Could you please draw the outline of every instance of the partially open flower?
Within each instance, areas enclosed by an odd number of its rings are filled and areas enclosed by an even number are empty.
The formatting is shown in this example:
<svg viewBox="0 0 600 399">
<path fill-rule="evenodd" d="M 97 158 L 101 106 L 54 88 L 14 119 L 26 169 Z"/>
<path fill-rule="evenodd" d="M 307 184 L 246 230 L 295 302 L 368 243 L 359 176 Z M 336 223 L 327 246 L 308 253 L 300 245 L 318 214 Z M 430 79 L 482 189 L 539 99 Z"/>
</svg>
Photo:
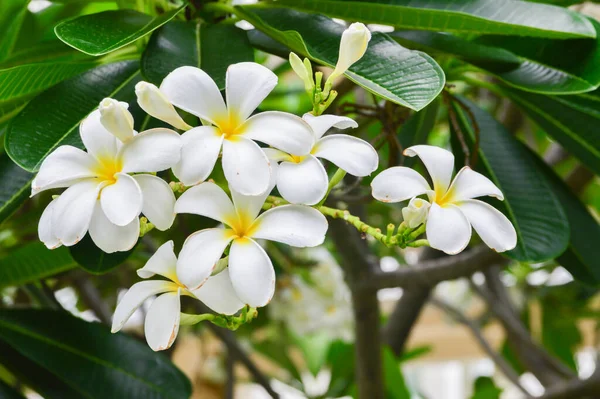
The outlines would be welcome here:
<svg viewBox="0 0 600 399">
<path fill-rule="evenodd" d="M 429 202 L 420 198 L 415 197 L 409 202 L 408 206 L 402 209 L 402 213 L 404 220 L 410 228 L 415 228 L 424 223 L 425 223 L 430 206 Z"/>
<path fill-rule="evenodd" d="M 339 55 L 335 69 L 327 80 L 332 80 L 342 75 L 355 63 L 362 58 L 366 51 L 369 42 L 371 38 L 371 33 L 365 25 L 361 23 L 353 23 L 343 32 L 340 44 Z"/>
</svg>

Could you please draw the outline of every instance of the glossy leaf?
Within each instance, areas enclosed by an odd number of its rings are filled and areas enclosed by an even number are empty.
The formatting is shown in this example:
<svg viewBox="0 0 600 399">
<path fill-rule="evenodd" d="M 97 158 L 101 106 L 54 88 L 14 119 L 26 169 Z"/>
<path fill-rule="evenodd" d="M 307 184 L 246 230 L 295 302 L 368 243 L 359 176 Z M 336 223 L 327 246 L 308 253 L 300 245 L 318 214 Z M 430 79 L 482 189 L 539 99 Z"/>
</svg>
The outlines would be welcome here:
<svg viewBox="0 0 600 399">
<path fill-rule="evenodd" d="M 117 252 L 109 254 L 104 252 L 97 247 L 89 235 L 86 235 L 79 243 L 69 248 L 70 253 L 74 260 L 84 269 L 88 272 L 94 274 L 101 274 L 109 272 L 127 260 L 135 250 L 135 247 L 129 251 L 121 252 Z"/>
<path fill-rule="evenodd" d="M 555 139 L 566 149 L 597 174 L 600 174 L 600 131 L 596 128 L 600 122 L 600 90 L 584 94 L 569 96 L 544 96 L 507 89 L 502 91 L 507 95 L 532 119 L 547 133 Z"/>
<path fill-rule="evenodd" d="M 12 252 L 8 255 L 0 259 L 0 287 L 11 286 L 17 286 L 42 279 L 71 269 L 77 266 L 76 262 L 72 259 L 67 248 L 62 247 L 52 250 L 47 249 L 44 244 L 38 241 L 34 241 Z"/>
<path fill-rule="evenodd" d="M 47 90 L 32 100 L 18 116 L 13 119 L 6 134 L 5 143 L 7 152 L 18 165 L 30 171 L 37 171 L 44 158 L 59 146 L 67 144 L 83 148 L 79 135 L 79 124 L 89 113 L 95 109 L 103 98 L 110 97 L 129 102 L 135 98 L 134 85 L 140 80 L 139 65 L 138 61 L 124 61 L 98 67 L 78 76 L 63 82 Z"/>
<path fill-rule="evenodd" d="M 401 46 L 383 33 L 374 32 L 366 52 L 362 59 L 351 67 L 345 74 L 348 78 L 369 91 L 398 104 L 417 110 L 424 108 L 439 94 L 445 83 L 444 73 L 436 62 L 426 54 L 409 50 Z M 337 62 L 340 40 L 344 27 L 324 16 L 298 12 L 283 8 L 267 8 L 252 6 L 235 6 L 236 12 L 255 27 L 300 55 L 307 56 L 316 62 L 333 67 Z"/>
<path fill-rule="evenodd" d="M 229 65 L 240 62 L 254 60 L 254 53 L 247 36 L 246 32 L 232 25 L 214 24 L 202 24 L 189 22 L 173 21 L 154 32 L 142 57 L 141 67 L 143 76 L 154 84 L 159 85 L 167 74 L 181 66 L 194 66 L 202 69 L 214 79 L 220 89 L 225 88 L 225 73 Z M 223 51 L 223 44 L 227 42 L 227 51 Z"/>
<path fill-rule="evenodd" d="M 114 11 L 109 11 L 78 17 L 62 22 L 55 27 L 55 34 L 66 44 L 84 53 L 95 56 L 106 54 L 123 47 L 145 36 L 169 21 L 183 9 L 185 5 L 156 17 L 154 17 L 132 10 L 125 9 Z"/>
<path fill-rule="evenodd" d="M 146 344 L 124 334 L 111 334 L 107 327 L 98 323 L 89 323 L 61 311 L 39 310 L 13 310 L 1 309 L 0 314 L 0 338 L 20 353 L 42 367 L 52 372 L 58 379 L 66 382 L 83 397 L 92 398 L 188 399 L 192 393 L 189 381 L 164 355 L 153 352 Z"/>
<path fill-rule="evenodd" d="M 0 156 L 0 223 L 9 217 L 30 195 L 31 185 L 34 175 L 15 164 L 10 159 L 5 153 Z"/>
<path fill-rule="evenodd" d="M 578 37 L 596 37 L 595 30 L 584 16 L 573 11 L 559 7 L 512 0 L 473 0 L 469 1 L 455 0 L 279 0 L 277 3 L 305 11 L 316 12 L 351 21 L 389 25 L 399 28 L 438 31 L 527 36 L 535 36 L 561 38 Z"/>
<path fill-rule="evenodd" d="M 4 0 L 0 2 L 0 60 L 7 58 L 13 51 L 24 19 L 28 11 L 27 6 L 30 0 Z"/>
<path fill-rule="evenodd" d="M 538 262 L 555 258 L 564 252 L 569 242 L 569 223 L 560 203 L 554 194 L 542 171 L 537 166 L 535 160 L 524 146 L 488 113 L 461 97 L 460 100 L 470 109 L 476 120 L 480 131 L 477 169 L 484 173 L 495 183 L 505 196 L 505 201 L 491 200 L 493 205 L 503 212 L 511 221 L 517 233 L 517 247 L 513 250 L 503 253 L 512 258 L 521 261 Z M 475 138 L 475 133 L 468 116 L 460 107 L 454 105 L 465 138 L 472 144 Z"/>
</svg>

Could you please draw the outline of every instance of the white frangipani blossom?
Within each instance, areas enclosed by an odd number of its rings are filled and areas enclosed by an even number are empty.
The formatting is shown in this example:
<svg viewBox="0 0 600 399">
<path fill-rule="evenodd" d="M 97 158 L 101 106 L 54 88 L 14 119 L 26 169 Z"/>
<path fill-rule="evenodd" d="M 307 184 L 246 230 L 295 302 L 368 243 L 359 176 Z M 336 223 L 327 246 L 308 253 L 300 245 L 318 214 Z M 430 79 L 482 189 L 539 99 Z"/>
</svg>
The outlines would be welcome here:
<svg viewBox="0 0 600 399">
<path fill-rule="evenodd" d="M 343 33 L 341 39 L 338 60 L 335 69 L 327 80 L 333 80 L 343 74 L 355 63 L 362 58 L 366 51 L 369 42 L 371 38 L 371 34 L 368 28 L 363 23 L 352 23 Z"/>
<path fill-rule="evenodd" d="M 328 178 L 326 170 L 317 158 L 322 158 L 331 162 L 343 170 L 355 176 L 367 176 L 378 168 L 378 155 L 375 149 L 367 142 L 359 138 L 343 134 L 324 135 L 330 128 L 335 127 L 340 129 L 353 128 L 358 126 L 355 121 L 347 117 L 332 115 L 313 116 L 312 114 L 305 114 L 303 118 L 311 127 L 315 136 L 314 143 L 309 154 L 303 156 L 291 155 L 275 149 L 264 149 L 270 159 L 276 162 L 281 162 L 277 170 L 277 187 L 283 198 L 292 203 L 311 205 L 317 204 L 326 194 L 328 187 Z"/>
<path fill-rule="evenodd" d="M 510 221 L 500 212 L 490 205 L 474 198 L 482 196 L 491 196 L 503 200 L 503 194 L 488 178 L 468 167 L 463 167 L 452 181 L 454 158 L 452 153 L 438 147 L 423 145 L 418 145 L 405 149 L 404 154 L 411 157 L 419 156 L 427 169 L 433 182 L 433 191 L 426 179 L 414 170 L 406 167 L 393 167 L 383 171 L 372 181 L 373 197 L 384 202 L 399 202 L 427 193 L 431 205 L 427 216 L 426 229 L 427 238 L 431 247 L 441 250 L 449 254 L 456 254 L 465 249 L 471 239 L 471 225 L 490 248 L 500 252 L 515 248 L 517 241 L 516 231 Z"/>
<path fill-rule="evenodd" d="M 177 265 L 177 273 L 181 281 L 187 286 L 193 288 L 201 287 L 210 275 L 227 247 L 231 244 L 228 257 L 229 271 L 234 290 L 242 302 L 253 307 L 265 306 L 271 299 L 274 292 L 275 282 L 275 274 L 272 263 L 265 251 L 255 240 L 262 239 L 284 243 L 296 247 L 312 247 L 320 245 L 324 240 L 328 225 L 324 216 L 314 208 L 298 205 L 284 205 L 269 210 L 258 216 L 268 194 L 256 196 L 245 196 L 231 189 L 233 203 L 222 189 L 212 182 L 205 182 L 186 191 L 177 201 L 175 208 L 176 213 L 189 213 L 201 215 L 218 221 L 224 224 L 226 228 L 211 228 L 198 231 L 187 238 L 180 253 Z"/>
<path fill-rule="evenodd" d="M 188 66 L 177 68 L 164 79 L 160 87 L 160 92 L 171 104 L 196 116 L 210 124 L 190 129 L 182 135 L 183 144 L 180 162 L 173 167 L 174 174 L 186 185 L 195 185 L 205 180 L 211 173 L 222 149 L 222 166 L 226 178 L 233 189 L 247 195 L 263 194 L 268 188 L 271 172 L 269 161 L 255 140 L 287 152 L 302 155 L 309 153 L 313 141 L 310 126 L 299 117 L 285 112 L 271 111 L 251 115 L 258 106 L 277 84 L 277 75 L 258 63 L 245 62 L 231 65 L 226 73 L 226 105 L 216 84 L 210 76 L 200 69 Z M 153 116 L 170 124 L 170 119 L 164 118 L 165 112 L 172 116 L 171 111 L 159 112 L 156 107 L 160 99 L 140 100 L 140 105 Z"/>
<path fill-rule="evenodd" d="M 226 268 L 218 274 L 207 279 L 202 287 L 194 291 L 189 289 L 179 281 L 176 271 L 177 258 L 173 250 L 173 241 L 168 241 L 160 247 L 157 251 L 148 261 L 143 268 L 137 271 L 138 276 L 145 279 L 158 275 L 164 277 L 169 280 L 149 280 L 136 283 L 128 290 L 118 304 L 113 317 L 111 332 L 115 333 L 121 329 L 133 314 L 148 298 L 159 295 L 152 303 L 147 313 L 144 326 L 146 339 L 150 347 L 156 351 L 168 349 L 177 337 L 180 321 L 180 296 L 184 295 L 200 300 L 217 313 L 233 315 L 245 305 L 235 295 L 229 276 L 229 272 Z"/>
<path fill-rule="evenodd" d="M 404 222 L 406 222 L 409 228 L 417 228 L 420 224 L 425 223 L 430 206 L 429 202 L 423 199 L 415 197 L 416 198 L 412 198 L 407 207 L 403 208 L 402 211 Z"/>
<path fill-rule="evenodd" d="M 53 249 L 61 245 L 72 246 L 81 240 L 88 230 L 92 239 L 99 248 L 108 253 L 129 250 L 136 244 L 139 234 L 139 216 L 141 212 L 160 230 L 167 230 L 173 224 L 175 197 L 169 185 L 158 177 L 148 174 L 130 174 L 145 172 L 149 173 L 165 170 L 173 166 L 180 159 L 181 137 L 174 131 L 162 128 L 148 130 L 138 134 L 133 129 L 133 119 L 127 109 L 127 104 L 110 99 L 104 99 L 98 110 L 91 113 L 80 125 L 80 135 L 87 152 L 68 145 L 60 146 L 44 160 L 37 175 L 32 183 L 32 195 L 48 189 L 69 187 L 48 205 L 40 218 L 38 231 L 40 240 L 49 248 Z"/>
</svg>

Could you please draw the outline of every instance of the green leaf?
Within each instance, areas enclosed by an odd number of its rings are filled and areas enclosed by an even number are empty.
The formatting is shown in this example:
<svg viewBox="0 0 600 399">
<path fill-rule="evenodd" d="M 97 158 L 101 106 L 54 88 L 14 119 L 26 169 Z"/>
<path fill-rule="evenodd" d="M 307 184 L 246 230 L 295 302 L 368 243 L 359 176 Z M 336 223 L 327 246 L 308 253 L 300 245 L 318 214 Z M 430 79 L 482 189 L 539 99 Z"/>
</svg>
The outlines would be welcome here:
<svg viewBox="0 0 600 399">
<path fill-rule="evenodd" d="M 84 53 L 95 56 L 106 54 L 123 47 L 145 36 L 169 21 L 177 15 L 186 6 L 184 5 L 176 9 L 155 17 L 132 10 L 125 9 L 114 11 L 109 11 L 78 17 L 62 22 L 55 27 L 55 34 L 66 44 Z"/>
<path fill-rule="evenodd" d="M 30 0 L 3 0 L 0 4 L 0 60 L 7 58 L 12 52 L 15 46 L 22 23 L 28 11 L 27 7 Z"/>
<path fill-rule="evenodd" d="M 410 399 L 411 397 L 404 380 L 402 373 L 401 373 L 399 364 L 390 348 L 384 345 L 383 350 L 383 358 L 384 378 L 387 395 L 386 397 L 392 399 Z"/>
<path fill-rule="evenodd" d="M 214 79 L 220 89 L 225 88 L 225 74 L 228 66 L 235 63 L 254 60 L 254 53 L 247 36 L 246 32 L 232 25 L 214 24 L 204 24 L 189 22 L 173 21 L 154 32 L 142 57 L 141 66 L 143 76 L 154 84 L 159 85 L 168 73 L 181 66 L 194 66 L 202 69 Z M 223 51 L 223 43 L 227 43 L 227 51 Z"/>
<path fill-rule="evenodd" d="M 474 393 L 471 399 L 499 399 L 501 394 L 503 390 L 497 387 L 491 377 L 484 376 L 480 376 L 475 380 L 474 387 Z"/>
<path fill-rule="evenodd" d="M 4 382 L 5 381 L 0 380 L 0 396 L 4 399 L 24 399 L 26 398 L 17 391 Z"/>
<path fill-rule="evenodd" d="M 29 196 L 30 192 L 31 182 L 34 176 L 32 173 L 24 170 L 20 167 L 12 162 L 5 153 L 0 156 L 0 223 L 7 219 Z"/>
<path fill-rule="evenodd" d="M 302 352 L 305 361 L 308 369 L 315 377 L 326 362 L 327 355 L 331 341 L 330 337 L 324 333 L 314 333 L 312 334 L 307 334 L 300 336 L 293 336 L 294 340 Z"/>
<path fill-rule="evenodd" d="M 11 119 L 15 116 L 25 107 L 29 100 L 29 98 L 23 98 L 19 99 L 0 102 L 0 124 L 3 124 Z"/>
<path fill-rule="evenodd" d="M 129 251 L 121 252 L 117 252 L 109 254 L 104 252 L 97 247 L 89 235 L 86 235 L 79 243 L 69 248 L 71 256 L 80 266 L 88 272 L 94 274 L 103 274 L 112 270 L 127 260 L 135 250 L 135 247 Z"/>
<path fill-rule="evenodd" d="M 503 90 L 517 105 L 521 106 L 527 115 L 532 119 L 545 131 L 594 172 L 600 175 L 600 131 L 596 128 L 600 122 L 600 90 L 584 94 L 568 96 L 545 96 L 522 92 L 510 89 Z"/>
<path fill-rule="evenodd" d="M 25 169 L 34 172 L 38 170 L 44 158 L 60 145 L 72 145 L 83 148 L 78 132 L 79 124 L 89 113 L 95 109 L 103 98 L 111 97 L 128 102 L 135 98 L 134 85 L 140 80 L 139 65 L 138 61 L 124 61 L 98 67 L 61 83 L 42 93 L 33 100 L 11 121 L 5 139 L 6 150 L 13 161 Z"/>
<path fill-rule="evenodd" d="M 340 397 L 348 394 L 348 391 L 354 380 L 355 364 L 354 345 L 341 340 L 337 340 L 331 343 L 327 356 L 327 364 L 331 371 L 330 385 L 327 391 L 327 397 Z"/>
<path fill-rule="evenodd" d="M 98 323 L 89 323 L 61 311 L 39 310 L 13 310 L 1 309 L 0 314 L 0 338 L 23 355 L 54 374 L 57 379 L 67 382 L 82 397 L 103 399 L 107 398 L 180 399 L 188 399 L 192 393 L 189 381 L 164 355 L 154 352 L 145 344 L 122 333 L 112 334 L 107 327 Z"/>
<path fill-rule="evenodd" d="M 584 16 L 573 11 L 559 7 L 512 0 L 385 0 L 279 0 L 277 4 L 283 4 L 298 9 L 311 12 L 319 12 L 327 15 L 352 21 L 390 25 L 399 28 L 438 31 L 548 37 L 560 38 L 581 37 L 597 37 L 594 28 Z"/>
<path fill-rule="evenodd" d="M 406 49 L 398 44 L 387 35 L 379 32 L 374 32 L 366 52 L 362 59 L 352 66 L 344 75 L 367 90 L 388 100 L 415 110 L 420 110 L 432 101 L 441 91 L 445 83 L 444 73 L 434 60 L 426 54 Z M 235 6 L 236 13 L 269 36 L 285 45 L 293 51 L 310 58 L 316 62 L 332 67 L 337 63 L 340 40 L 344 27 L 329 18 L 319 15 L 307 14 L 283 8 L 263 8 L 255 6 Z"/>
<path fill-rule="evenodd" d="M 38 241 L 34 241 L 12 252 L 8 255 L 0 259 L 0 287 L 11 286 L 16 286 L 46 278 L 52 275 L 69 270 L 77 266 L 76 262 L 72 259 L 67 248 L 63 246 L 53 250 L 47 249 L 44 244 Z"/>
<path fill-rule="evenodd" d="M 265 341 L 253 344 L 253 348 L 260 353 L 273 361 L 277 363 L 277 365 L 288 371 L 291 376 L 301 383 L 302 379 L 300 373 L 287 353 L 288 347 L 285 342 L 278 341 L 271 339 Z"/>
<path fill-rule="evenodd" d="M 553 259 L 565 251 L 569 240 L 569 227 L 566 215 L 543 173 L 537 166 L 535 160 L 524 145 L 513 136 L 489 114 L 464 98 L 458 98 L 466 105 L 473 115 L 479 128 L 478 168 L 492 180 L 504 194 L 505 201 L 491 200 L 493 205 L 502 211 L 512 223 L 517 233 L 517 248 L 504 253 L 511 258 L 521 261 L 537 262 Z M 475 132 L 467 114 L 458 106 L 454 105 L 463 133 L 472 146 L 475 139 Z"/>
<path fill-rule="evenodd" d="M 433 129 L 435 125 L 441 101 L 437 98 L 425 108 L 420 111 L 413 114 L 402 126 L 398 134 L 398 139 L 403 149 L 419 144 L 425 144 L 430 133 Z M 403 157 L 402 165 L 410 167 L 415 161 L 415 159 L 410 157 Z"/>
</svg>

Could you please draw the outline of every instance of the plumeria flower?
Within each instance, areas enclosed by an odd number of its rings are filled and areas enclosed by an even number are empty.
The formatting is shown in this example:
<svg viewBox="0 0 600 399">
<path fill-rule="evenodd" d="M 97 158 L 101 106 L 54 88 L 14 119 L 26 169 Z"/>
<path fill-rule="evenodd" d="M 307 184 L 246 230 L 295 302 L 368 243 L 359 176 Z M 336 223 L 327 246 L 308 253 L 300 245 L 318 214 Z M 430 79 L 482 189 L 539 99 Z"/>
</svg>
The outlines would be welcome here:
<svg viewBox="0 0 600 399">
<path fill-rule="evenodd" d="M 376 151 L 370 144 L 363 140 L 352 136 L 341 134 L 334 134 L 323 137 L 330 128 L 335 127 L 340 129 L 353 128 L 358 126 L 356 122 L 350 118 L 332 115 L 313 116 L 312 114 L 305 114 L 303 118 L 311 127 L 315 136 L 315 141 L 309 154 L 303 156 L 291 155 L 275 149 L 264 149 L 265 152 L 271 160 L 281 163 L 277 169 L 277 187 L 281 195 L 289 202 L 300 204 L 314 205 L 322 199 L 328 190 L 328 174 L 318 158 L 326 159 L 352 175 L 362 177 L 370 174 L 378 168 L 378 155 Z"/>
<path fill-rule="evenodd" d="M 234 290 L 242 302 L 253 307 L 265 306 L 273 296 L 275 284 L 275 275 L 272 263 L 265 251 L 255 240 L 260 239 L 275 241 L 298 247 L 313 247 L 322 244 L 328 226 L 325 217 L 315 209 L 299 205 L 284 205 L 269 210 L 258 216 L 268 194 L 257 196 L 245 196 L 231 189 L 233 203 L 222 189 L 212 182 L 205 182 L 186 191 L 176 202 L 175 212 L 198 214 L 224 223 L 225 228 L 210 228 L 199 231 L 188 237 L 183 246 L 177 264 L 177 273 L 181 281 L 188 287 L 197 288 L 202 286 L 229 245 L 228 268 Z"/>
<path fill-rule="evenodd" d="M 310 126 L 300 118 L 291 114 L 275 111 L 263 112 L 250 117 L 252 113 L 277 84 L 277 76 L 264 66 L 249 61 L 232 65 L 228 68 L 226 76 L 226 105 L 216 84 L 210 76 L 200 69 L 188 66 L 177 68 L 165 78 L 159 89 L 147 83 L 139 84 L 136 89 L 140 106 L 156 118 L 172 124 L 172 118 L 164 118 L 165 112 L 172 116 L 171 104 L 200 118 L 210 124 L 191 129 L 182 135 L 183 143 L 181 160 L 173 169 L 174 174 L 186 185 L 194 185 L 203 181 L 210 175 L 222 149 L 222 164 L 225 176 L 232 188 L 245 195 L 256 195 L 264 193 L 268 188 L 271 171 L 268 158 L 254 140 L 259 141 L 281 150 L 300 155 L 308 155 L 313 141 Z M 161 113 L 155 111 L 161 102 L 168 111 Z"/>
<path fill-rule="evenodd" d="M 499 252 L 510 250 L 516 246 L 517 239 L 516 232 L 512 224 L 503 214 L 487 203 L 472 198 L 483 196 L 491 196 L 503 200 L 503 194 L 488 178 L 468 167 L 463 167 L 452 181 L 454 157 L 451 152 L 434 146 L 418 145 L 405 149 L 404 154 L 411 157 L 419 156 L 427 169 L 433 182 L 433 191 L 426 179 L 414 170 L 406 167 L 393 167 L 382 172 L 372 181 L 373 197 L 384 202 L 400 202 L 426 193 L 430 203 L 426 224 L 426 234 L 431 247 L 441 250 L 449 254 L 456 254 L 465 249 L 471 239 L 471 226 L 475 229 L 483 241 L 491 248 Z"/>
<path fill-rule="evenodd" d="M 145 172 L 158 172 L 172 167 L 180 159 L 181 137 L 174 131 L 162 128 L 148 130 L 138 134 L 133 130 L 133 118 L 127 110 L 127 104 L 106 98 L 100 105 L 100 109 L 93 112 L 80 125 L 80 136 L 88 152 L 68 145 L 60 146 L 44 160 L 38 173 L 32 183 L 32 195 L 48 189 L 69 187 L 48 205 L 39 221 L 39 238 L 50 250 L 61 245 L 72 246 L 81 240 L 88 230 L 92 239 L 99 248 L 108 253 L 130 250 L 137 241 L 139 234 L 139 216 L 141 212 L 160 230 L 167 230 L 173 224 L 175 197 L 169 185 L 158 177 L 148 174 L 130 174 Z"/>
<path fill-rule="evenodd" d="M 352 23 L 343 33 L 341 39 L 338 60 L 335 68 L 331 75 L 329 76 L 328 81 L 332 81 L 343 74 L 355 63 L 362 58 L 366 51 L 369 42 L 371 38 L 371 34 L 368 28 L 363 23 Z"/>
<path fill-rule="evenodd" d="M 111 332 L 115 333 L 120 330 L 137 309 L 148 299 L 153 296 L 159 295 L 152 303 L 147 313 L 144 327 L 146 339 L 150 347 L 156 351 L 168 349 L 177 337 L 180 323 L 180 299 L 182 295 L 198 299 L 216 312 L 232 316 L 244 306 L 234 293 L 227 269 L 209 278 L 200 289 L 193 291 L 187 288 L 178 278 L 176 271 L 177 258 L 173 250 L 173 241 L 168 241 L 160 247 L 157 251 L 137 273 L 140 278 L 146 279 L 158 275 L 168 280 L 149 280 L 136 283 L 128 290 L 118 304 L 113 317 Z"/>
</svg>

